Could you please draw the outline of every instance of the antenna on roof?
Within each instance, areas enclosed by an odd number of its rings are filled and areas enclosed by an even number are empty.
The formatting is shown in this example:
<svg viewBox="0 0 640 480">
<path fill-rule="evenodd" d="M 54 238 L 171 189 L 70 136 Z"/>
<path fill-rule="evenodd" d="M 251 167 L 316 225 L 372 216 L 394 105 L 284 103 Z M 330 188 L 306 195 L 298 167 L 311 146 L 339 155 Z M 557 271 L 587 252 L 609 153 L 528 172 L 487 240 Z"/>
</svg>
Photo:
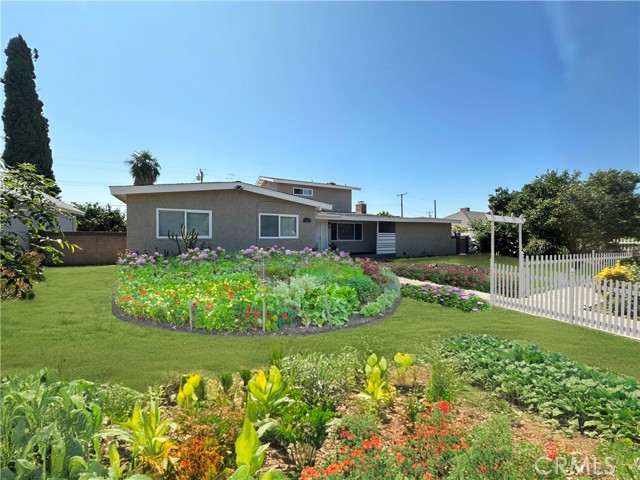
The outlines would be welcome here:
<svg viewBox="0 0 640 480">
<path fill-rule="evenodd" d="M 201 183 L 203 183 L 204 177 L 204 171 L 201 169 L 199 169 L 199 172 L 196 177 L 196 180 L 200 182 Z"/>
</svg>

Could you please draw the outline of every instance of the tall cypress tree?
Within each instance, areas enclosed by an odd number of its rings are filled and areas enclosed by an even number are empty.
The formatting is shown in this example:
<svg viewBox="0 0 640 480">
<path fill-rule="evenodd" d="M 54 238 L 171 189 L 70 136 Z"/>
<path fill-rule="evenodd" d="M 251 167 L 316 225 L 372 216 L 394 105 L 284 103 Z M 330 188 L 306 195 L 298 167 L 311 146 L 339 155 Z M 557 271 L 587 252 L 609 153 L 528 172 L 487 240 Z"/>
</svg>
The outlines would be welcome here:
<svg viewBox="0 0 640 480">
<path fill-rule="evenodd" d="M 21 35 L 10 39 L 5 50 L 7 65 L 2 82 L 4 84 L 5 102 L 2 118 L 4 124 L 5 144 L 3 158 L 7 166 L 11 167 L 23 163 L 30 163 L 35 165 L 38 173 L 55 181 L 52 166 L 52 154 L 50 145 L 48 120 L 43 116 L 43 104 L 40 100 L 36 90 L 34 65 L 33 61 L 34 55 Z M 56 195 L 60 193 L 60 189 L 56 186 L 50 193 Z M 37 58 L 37 50 L 34 57 Z"/>
</svg>

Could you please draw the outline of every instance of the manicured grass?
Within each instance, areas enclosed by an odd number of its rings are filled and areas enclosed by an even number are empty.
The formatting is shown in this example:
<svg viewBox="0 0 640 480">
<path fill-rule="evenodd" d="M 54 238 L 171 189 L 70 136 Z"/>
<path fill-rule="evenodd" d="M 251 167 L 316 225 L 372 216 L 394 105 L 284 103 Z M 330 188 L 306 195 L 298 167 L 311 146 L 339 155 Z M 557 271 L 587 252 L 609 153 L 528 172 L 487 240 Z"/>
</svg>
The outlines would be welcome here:
<svg viewBox="0 0 640 480">
<path fill-rule="evenodd" d="M 436 264 L 470 265 L 471 266 L 481 267 L 489 270 L 490 266 L 490 254 L 473 254 L 469 255 L 442 256 L 424 257 L 401 258 L 393 261 L 399 263 L 417 264 L 421 263 Z M 514 257 L 496 256 L 496 263 L 518 266 L 518 258 Z"/>
<path fill-rule="evenodd" d="M 50 268 L 46 271 L 47 281 L 35 287 L 36 297 L 33 301 L 2 301 L 1 347 L 2 374 L 33 372 L 45 366 L 67 379 L 81 378 L 101 382 L 117 382 L 141 390 L 150 385 L 168 380 L 175 374 L 196 371 L 208 374 L 235 371 L 267 364 L 273 346 L 280 342 L 285 354 L 301 351 L 334 352 L 346 346 L 374 350 L 390 356 L 398 351 L 418 353 L 439 337 L 463 333 L 486 333 L 520 341 L 536 343 L 546 349 L 559 352 L 580 362 L 640 378 L 640 343 L 599 332 L 497 308 L 489 311 L 470 314 L 454 309 L 405 299 L 392 317 L 376 325 L 305 337 L 256 337 L 208 336 L 174 332 L 129 324 L 111 315 L 111 296 L 114 290 L 115 266 Z"/>
</svg>

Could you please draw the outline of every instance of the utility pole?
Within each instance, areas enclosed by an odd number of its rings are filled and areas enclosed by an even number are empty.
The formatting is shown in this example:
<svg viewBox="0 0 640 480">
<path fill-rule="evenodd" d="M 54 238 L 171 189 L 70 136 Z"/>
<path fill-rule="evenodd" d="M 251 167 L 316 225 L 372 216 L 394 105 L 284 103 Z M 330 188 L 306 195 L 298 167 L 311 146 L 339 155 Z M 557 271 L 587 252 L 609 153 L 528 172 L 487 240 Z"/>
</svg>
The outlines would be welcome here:
<svg viewBox="0 0 640 480">
<path fill-rule="evenodd" d="M 425 212 L 427 213 L 429 218 L 431 218 L 431 213 L 433 212 L 430 211 Z"/>
<path fill-rule="evenodd" d="M 196 177 L 196 180 L 200 181 L 200 183 L 203 183 L 204 177 L 204 171 L 201 169 L 199 169 L 199 172 Z"/>
<path fill-rule="evenodd" d="M 436 200 L 434 200 L 434 218 L 437 218 L 437 213 Z"/>
<path fill-rule="evenodd" d="M 404 193 L 396 195 L 399 196 L 401 201 L 401 217 L 403 217 L 403 197 L 405 194 L 406 196 L 408 192 L 406 192 Z"/>
</svg>

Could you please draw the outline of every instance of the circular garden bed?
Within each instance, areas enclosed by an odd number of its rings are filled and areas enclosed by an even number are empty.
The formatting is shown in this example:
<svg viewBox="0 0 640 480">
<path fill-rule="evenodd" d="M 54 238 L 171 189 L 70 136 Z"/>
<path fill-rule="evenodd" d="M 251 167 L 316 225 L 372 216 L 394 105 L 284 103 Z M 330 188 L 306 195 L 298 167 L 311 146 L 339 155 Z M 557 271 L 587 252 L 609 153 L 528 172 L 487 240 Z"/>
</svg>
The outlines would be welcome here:
<svg viewBox="0 0 640 480">
<path fill-rule="evenodd" d="M 378 321 L 393 311 L 399 300 L 399 284 L 396 275 L 369 259 L 352 259 L 344 252 L 317 252 L 310 249 L 296 251 L 275 247 L 265 249 L 252 246 L 245 250 L 231 253 L 219 248 L 215 250 L 194 248 L 175 257 L 167 258 L 157 252 L 152 255 L 127 252 L 118 259 L 119 267 L 113 310 L 115 315 L 129 321 L 174 329 L 214 333 L 257 334 L 275 333 L 288 334 L 315 333 Z"/>
</svg>

